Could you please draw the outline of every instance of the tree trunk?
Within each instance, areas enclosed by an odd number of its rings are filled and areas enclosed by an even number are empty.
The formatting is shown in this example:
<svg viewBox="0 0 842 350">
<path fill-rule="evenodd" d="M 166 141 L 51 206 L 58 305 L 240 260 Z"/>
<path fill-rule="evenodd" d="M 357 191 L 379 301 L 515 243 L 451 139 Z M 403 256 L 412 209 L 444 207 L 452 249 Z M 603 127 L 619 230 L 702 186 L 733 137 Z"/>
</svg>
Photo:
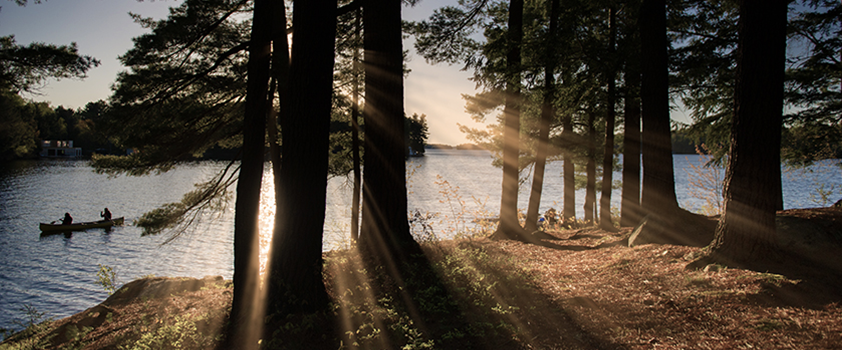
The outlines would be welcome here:
<svg viewBox="0 0 842 350">
<path fill-rule="evenodd" d="M 286 112 L 287 107 L 282 106 L 285 101 L 285 97 L 279 98 L 279 110 L 274 109 L 274 100 L 276 89 L 281 83 L 276 82 L 278 75 L 274 73 L 270 83 L 269 95 L 266 102 L 267 106 L 267 119 L 266 117 L 267 127 L 266 134 L 268 139 L 269 151 L 269 159 L 271 163 L 273 184 L 274 188 L 275 210 L 273 232 L 273 237 L 280 217 L 280 210 L 278 210 L 281 202 L 283 193 L 281 180 L 282 162 L 282 156 L 280 144 L 280 128 L 278 124 L 280 117 L 280 111 Z M 277 41 L 273 40 L 273 50 L 276 46 Z M 273 57 L 277 53 L 273 51 Z M 273 59 L 273 66 L 276 61 Z"/>
<path fill-rule="evenodd" d="M 562 143 L 563 165 L 563 203 L 562 222 L 567 225 L 572 224 L 575 219 L 576 213 L 576 205 L 575 200 L 576 196 L 575 177 L 575 166 L 574 155 L 572 150 L 574 146 L 573 141 L 574 134 L 573 129 L 572 116 L 568 113 L 562 116 Z"/>
<path fill-rule="evenodd" d="M 640 103 L 635 86 L 639 86 L 639 73 L 626 71 L 626 86 L 633 84 L 626 93 L 625 112 L 624 135 L 623 178 L 621 212 L 620 224 L 625 227 L 637 225 L 642 217 L 640 213 L 640 111 Z"/>
<path fill-rule="evenodd" d="M 364 30 L 365 104 L 364 113 L 365 127 L 365 164 L 362 221 L 359 245 L 392 268 L 398 268 L 401 260 L 409 258 L 411 254 L 420 252 L 420 247 L 409 232 L 407 203 L 404 126 L 401 20 L 401 2 L 390 0 L 371 0 L 366 2 L 363 14 Z M 398 276 L 397 271 L 391 270 L 391 275 Z"/>
<path fill-rule="evenodd" d="M 270 272 L 268 312 L 280 316 L 296 312 L 310 312 L 326 308 L 328 299 L 322 277 L 322 250 L 328 168 L 330 117 L 332 105 L 332 94 L 336 16 L 329 8 L 336 6 L 336 2 L 327 0 L 312 0 L 294 3 L 293 12 L 295 27 L 290 74 L 290 90 L 289 117 L 285 118 L 282 126 L 283 138 L 283 163 L 282 175 L 283 201 L 277 209 L 281 211 L 272 245 L 272 255 Z"/>
<path fill-rule="evenodd" d="M 554 79 L 553 75 L 555 70 L 554 37 L 557 31 L 558 17 L 560 10 L 560 0 L 551 0 L 549 31 L 546 47 L 545 68 L 545 92 L 539 129 L 538 141 L 533 179 L 531 189 L 525 225 L 525 231 L 529 233 L 537 230 L 537 224 L 542 193 L 543 181 L 547 155 L 549 147 L 549 133 L 552 119 L 554 116 L 554 110 L 552 104 L 555 94 Z"/>
<path fill-rule="evenodd" d="M 260 319 L 258 301 L 262 299 L 259 293 L 259 230 L 258 225 L 260 194 L 263 171 L 266 117 L 266 99 L 270 74 L 270 54 L 272 2 L 264 0 L 256 0 L 254 6 L 254 18 L 249 49 L 248 78 L 243 129 L 242 161 L 237 186 L 237 197 L 235 206 L 233 298 L 230 319 L 231 324 L 226 342 L 240 349 L 257 349 L 257 331 Z"/>
<path fill-rule="evenodd" d="M 624 227 L 637 225 L 642 217 L 640 213 L 640 150 L 641 146 L 640 131 L 640 103 L 639 94 L 640 83 L 639 37 L 636 32 L 636 27 L 629 31 L 627 40 L 631 49 L 631 53 L 627 58 L 625 76 L 625 87 L 623 161 L 622 197 L 620 219 L 620 225 Z"/>
<path fill-rule="evenodd" d="M 786 44 L 787 0 L 760 1 L 756 0 L 742 0 L 740 6 L 740 18 L 738 26 L 737 76 L 735 94 L 735 113 L 732 123 L 731 147 L 725 187 L 725 208 L 713 241 L 711 252 L 715 258 L 730 264 L 749 267 L 762 265 L 780 258 L 775 252 L 775 217 L 777 206 L 776 193 L 780 193 L 780 155 Z"/>
<path fill-rule="evenodd" d="M 353 54 L 353 71 L 352 112 L 351 116 L 352 132 L 352 144 L 353 172 L 354 178 L 352 200 L 351 235 L 352 241 L 356 242 L 359 238 L 359 219 L 360 209 L 361 179 L 361 167 L 359 133 L 360 129 L 359 122 L 359 65 L 361 65 L 359 54 L 359 50 L 355 48 Z M 357 9 L 355 16 L 355 40 L 359 43 L 360 37 L 362 16 L 361 10 Z"/>
<path fill-rule="evenodd" d="M 279 123 L 283 124 L 289 113 L 289 71 L 290 67 L 289 48 L 287 33 L 286 8 L 284 2 L 279 2 L 274 8 L 274 16 L 272 47 L 272 72 L 276 86 L 279 98 L 279 109 L 275 110 L 270 102 L 270 107 L 267 135 L 269 139 L 270 154 L 273 170 L 273 179 L 275 194 L 275 202 L 276 208 L 274 220 L 274 228 L 280 227 L 278 223 L 281 218 L 282 212 L 279 208 L 283 200 L 283 190 L 281 182 L 282 170 L 282 156 L 281 152 Z M 273 227 L 273 236 L 276 231 Z"/>
<path fill-rule="evenodd" d="M 664 0 L 643 0 L 640 12 L 640 26 L 642 53 L 642 86 L 641 90 L 643 129 L 642 144 L 643 166 L 643 183 L 641 205 L 647 214 L 661 218 L 671 217 L 677 212 L 678 206 L 675 191 L 670 129 L 668 70 L 666 23 L 666 9 Z"/>
<path fill-rule="evenodd" d="M 584 221 L 588 223 L 595 224 L 597 219 L 595 216 L 596 200 L 596 165 L 595 158 L 596 140 L 595 117 L 595 112 L 589 112 L 588 115 L 587 128 L 588 132 L 586 158 L 587 156 L 586 172 L 587 180 L 584 207 Z"/>
<path fill-rule="evenodd" d="M 519 223 L 517 212 L 518 193 L 519 157 L 520 112 L 521 98 L 520 85 L 521 73 L 521 45 L 523 34 L 523 0 L 511 0 L 509 9 L 508 26 L 507 57 L 507 77 L 505 102 L 503 114 L 503 176 L 499 226 L 491 238 L 498 239 L 525 239 L 525 234 Z"/>
<path fill-rule="evenodd" d="M 606 230 L 615 230 L 611 213 L 611 197 L 613 178 L 613 170 L 615 119 L 615 104 L 616 86 L 615 69 L 612 60 L 614 55 L 616 35 L 615 11 L 613 8 L 609 10 L 609 26 L 610 30 L 609 39 L 609 48 L 610 56 L 609 61 L 607 89 L 607 105 L 605 139 L 603 158 L 603 177 L 600 202 L 599 226 Z"/>
</svg>

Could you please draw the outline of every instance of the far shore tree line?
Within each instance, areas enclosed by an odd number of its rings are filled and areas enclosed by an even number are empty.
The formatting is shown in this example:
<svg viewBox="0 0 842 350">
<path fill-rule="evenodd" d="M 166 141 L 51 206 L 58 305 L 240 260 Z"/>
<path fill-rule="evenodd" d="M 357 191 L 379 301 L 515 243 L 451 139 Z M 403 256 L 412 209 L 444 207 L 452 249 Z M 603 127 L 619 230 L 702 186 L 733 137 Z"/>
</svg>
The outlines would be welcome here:
<svg viewBox="0 0 842 350">
<path fill-rule="evenodd" d="M 697 217 L 677 205 L 672 158 L 671 100 L 686 106 L 694 123 L 679 130 L 711 151 L 716 160 L 727 164 L 724 211 L 704 259 L 747 268 L 784 259 L 773 239 L 775 211 L 782 209 L 780 164 L 784 161 L 801 165 L 832 156 L 839 148 L 842 77 L 841 2 L 826 0 L 641 0 L 462 1 L 436 11 L 428 21 L 405 23 L 401 21 L 401 0 L 295 1 L 291 10 L 284 3 L 265 0 L 186 0 L 163 21 L 133 16 L 136 22 L 148 30 L 120 60 L 129 69 L 118 75 L 107 110 L 95 125 L 114 145 L 141 150 L 129 156 L 94 156 L 93 165 L 101 172 L 139 175 L 166 170 L 212 147 L 239 148 L 239 160 L 183 198 L 141 218 L 149 232 L 183 232 L 197 211 L 217 209 L 236 190 L 234 246 L 234 291 L 228 342 L 238 348 L 255 348 L 259 322 L 327 308 L 330 302 L 322 278 L 322 246 L 327 178 L 350 173 L 354 181 L 351 228 L 356 247 L 403 288 L 412 266 L 424 266 L 424 257 L 407 224 L 405 156 L 416 140 L 405 131 L 414 127 L 404 116 L 402 35 L 415 34 L 417 51 L 429 61 L 463 65 L 482 91 L 467 98 L 467 109 L 477 121 L 489 123 L 486 130 L 459 126 L 472 141 L 492 151 L 503 171 L 499 226 L 492 238 L 534 242 L 546 161 L 563 161 L 564 190 L 562 220 L 575 220 L 575 172 L 585 173 L 585 219 L 607 230 L 644 223 L 642 234 L 682 243 L 698 234 L 685 226 Z M 265 289 L 259 290 L 257 222 L 264 158 L 271 158 L 277 208 Z M 517 215 L 518 179 L 529 164 L 533 177 L 525 228 Z M 615 154 L 623 152 L 621 217 L 614 218 L 610 209 Z M 14 43 L 0 57 L 5 81 L 15 74 Z M 429 290 L 415 284 L 401 302 L 414 311 L 412 294 Z M 71 77 L 79 77 L 96 62 L 72 52 L 83 62 Z M 67 77 L 48 70 L 25 75 Z M 23 90 L 14 83 L 3 83 L 12 94 Z"/>
<path fill-rule="evenodd" d="M 0 161 L 34 156 L 40 146 L 40 140 L 61 140 L 74 139 L 77 146 L 93 149 L 107 147 L 109 142 L 96 131 L 96 124 L 101 119 L 104 108 L 103 102 L 92 102 L 77 110 L 68 109 L 60 106 L 55 108 L 44 102 L 26 101 L 20 94 L 29 95 L 37 92 L 49 79 L 84 78 L 87 71 L 99 65 L 99 61 L 89 56 L 80 55 L 75 43 L 60 46 L 51 44 L 33 43 L 25 46 L 17 43 L 13 34 L 0 38 Z"/>
<path fill-rule="evenodd" d="M 38 158 L 41 151 L 41 140 L 73 140 L 73 146 L 81 148 L 85 158 L 89 158 L 95 154 L 104 155 L 118 155 L 128 153 L 128 149 L 116 145 L 102 129 L 97 127 L 98 122 L 104 118 L 109 106 L 105 100 L 87 103 L 84 107 L 73 110 L 62 106 L 54 107 L 49 102 L 37 102 L 26 99 L 19 94 L 11 91 L 2 91 L 0 95 L 0 123 L 0 162 Z M 423 156 L 429 145 L 425 142 L 429 137 L 429 133 L 426 115 L 413 115 L 405 118 L 405 137 L 407 141 L 407 156 Z M 335 169 L 330 172 L 336 175 L 346 175 L 350 166 L 348 138 L 340 137 L 332 149 L 331 161 Z M 214 145 L 200 154 L 194 154 L 191 158 L 198 159 L 227 160 L 236 158 L 238 151 L 237 145 Z M 331 123 L 331 134 L 351 134 L 351 126 L 346 123 Z"/>
</svg>

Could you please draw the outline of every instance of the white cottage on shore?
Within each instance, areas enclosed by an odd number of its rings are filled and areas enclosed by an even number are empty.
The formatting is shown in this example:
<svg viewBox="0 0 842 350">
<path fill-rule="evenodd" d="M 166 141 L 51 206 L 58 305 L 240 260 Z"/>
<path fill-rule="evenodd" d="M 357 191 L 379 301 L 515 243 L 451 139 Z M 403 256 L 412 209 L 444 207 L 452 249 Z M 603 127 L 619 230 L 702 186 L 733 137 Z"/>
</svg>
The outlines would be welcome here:
<svg viewBox="0 0 842 350">
<path fill-rule="evenodd" d="M 82 148 L 78 147 L 73 147 L 73 140 L 42 140 L 40 157 L 62 157 L 75 158 L 82 157 Z"/>
</svg>

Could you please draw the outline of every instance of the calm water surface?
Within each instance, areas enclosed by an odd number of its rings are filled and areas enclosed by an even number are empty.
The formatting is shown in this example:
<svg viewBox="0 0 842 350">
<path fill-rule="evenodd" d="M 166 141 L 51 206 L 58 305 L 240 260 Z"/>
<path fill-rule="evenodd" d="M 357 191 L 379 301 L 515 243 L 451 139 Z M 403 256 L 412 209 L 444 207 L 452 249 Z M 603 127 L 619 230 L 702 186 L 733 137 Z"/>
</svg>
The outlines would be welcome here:
<svg viewBox="0 0 842 350">
<path fill-rule="evenodd" d="M 86 161 L 41 160 L 5 163 L 0 171 L 0 327 L 15 327 L 12 321 L 26 319 L 20 308 L 26 303 L 51 317 L 60 318 L 79 312 L 104 300 L 108 295 L 97 282 L 98 265 L 112 266 L 120 284 L 148 275 L 202 277 L 208 275 L 220 275 L 229 280 L 233 275 L 233 203 L 222 213 L 208 214 L 194 232 L 166 245 L 161 244 L 168 236 L 141 236 L 141 230 L 130 224 L 144 213 L 166 203 L 178 201 L 197 182 L 206 180 L 226 165 L 221 162 L 203 162 L 181 166 L 167 173 L 142 177 L 109 176 L 94 173 Z M 467 222 L 475 216 L 495 216 L 498 211 L 502 171 L 492 166 L 490 153 L 482 151 L 453 151 L 431 150 L 426 157 L 408 160 L 409 210 L 428 214 L 435 234 L 443 238 L 464 227 L 464 223 L 454 219 L 461 212 L 468 212 Z M 812 207 L 820 204 L 815 188 L 836 189 L 833 201 L 842 195 L 842 179 L 839 168 L 828 164 L 813 166 L 812 172 L 790 172 L 784 175 L 784 199 L 786 208 Z M 346 178 L 335 178 L 329 181 L 325 244 L 325 250 L 347 247 L 350 222 L 351 183 Z M 65 235 L 41 236 L 37 223 L 56 220 L 69 211 L 77 222 L 97 220 L 103 207 L 108 207 L 116 217 L 125 216 L 127 225 L 110 230 L 96 229 Z M 690 164 L 702 164 L 698 156 L 675 155 L 676 189 L 681 206 L 693 210 L 700 208 L 705 201 L 691 197 L 687 174 Z M 548 167 L 541 211 L 560 206 L 562 190 L 561 163 L 551 163 Z M 274 209 L 270 177 L 263 179 L 266 187 L 261 205 L 261 232 L 264 256 L 269 242 Z M 521 188 L 519 208 L 526 208 L 529 184 L 528 180 Z M 579 191 L 577 195 L 578 216 L 582 216 L 581 202 L 585 192 Z M 613 194 L 613 205 L 619 207 L 619 192 Z"/>
</svg>

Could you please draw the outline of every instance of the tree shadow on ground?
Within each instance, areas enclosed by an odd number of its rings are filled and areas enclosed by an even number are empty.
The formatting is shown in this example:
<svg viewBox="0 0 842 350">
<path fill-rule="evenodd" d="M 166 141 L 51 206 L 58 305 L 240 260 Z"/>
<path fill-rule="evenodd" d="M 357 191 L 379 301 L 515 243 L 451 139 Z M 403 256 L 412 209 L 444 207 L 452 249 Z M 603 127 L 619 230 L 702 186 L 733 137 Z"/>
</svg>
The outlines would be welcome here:
<svg viewBox="0 0 842 350">
<path fill-rule="evenodd" d="M 535 231 L 531 233 L 527 233 L 524 229 L 514 236 L 515 238 L 511 240 L 527 244 L 535 245 L 551 249 L 569 251 L 580 251 L 592 249 L 594 247 L 586 246 L 577 246 L 557 244 L 549 241 L 557 241 L 570 240 L 570 238 L 565 239 L 541 230 Z M 508 240 L 503 238 L 499 238 L 495 235 L 489 238 L 492 240 Z"/>
<path fill-rule="evenodd" d="M 689 264 L 687 269 L 701 269 L 711 264 L 721 264 L 769 274 L 769 280 L 759 294 L 748 296 L 751 301 L 770 306 L 790 306 L 814 309 L 820 309 L 831 303 L 842 302 L 842 259 L 838 258 L 842 250 L 842 208 L 825 208 L 793 209 L 778 212 L 776 218 L 776 230 L 774 237 L 777 249 L 769 260 L 734 263 L 727 257 L 705 255 Z"/>
<path fill-rule="evenodd" d="M 833 281 L 827 278 L 816 277 L 807 279 L 789 279 L 781 281 L 774 280 L 763 284 L 763 288 L 759 293 L 747 296 L 747 301 L 771 307 L 776 307 L 789 306 L 817 310 L 823 309 L 829 304 L 842 302 L 842 285 L 838 281 L 838 275 L 837 280 Z"/>
<path fill-rule="evenodd" d="M 385 266 L 378 266 L 371 258 L 353 251 L 333 251 L 326 254 L 325 281 L 333 303 L 331 310 L 317 314 L 289 316 L 266 328 L 276 329 L 264 335 L 266 349 L 323 348 L 375 349 L 422 348 L 463 349 L 515 349 L 538 348 L 569 349 L 623 349 L 621 345 L 594 338 L 580 327 L 567 312 L 566 305 L 555 302 L 535 289 L 530 279 L 512 257 L 496 248 L 490 240 L 433 242 L 422 245 L 424 257 L 416 257 L 410 266 L 401 267 L 402 281 L 395 281 Z"/>
<path fill-rule="evenodd" d="M 830 304 L 842 302 L 842 261 L 838 258 L 838 254 L 823 254 L 814 251 L 812 255 L 806 256 L 793 251 L 783 251 L 779 253 L 783 258 L 776 263 L 764 263 L 751 266 L 746 268 L 766 275 L 767 279 L 762 285 L 761 291 L 756 294 L 747 296 L 749 301 L 772 307 L 788 306 L 819 310 Z"/>
</svg>

